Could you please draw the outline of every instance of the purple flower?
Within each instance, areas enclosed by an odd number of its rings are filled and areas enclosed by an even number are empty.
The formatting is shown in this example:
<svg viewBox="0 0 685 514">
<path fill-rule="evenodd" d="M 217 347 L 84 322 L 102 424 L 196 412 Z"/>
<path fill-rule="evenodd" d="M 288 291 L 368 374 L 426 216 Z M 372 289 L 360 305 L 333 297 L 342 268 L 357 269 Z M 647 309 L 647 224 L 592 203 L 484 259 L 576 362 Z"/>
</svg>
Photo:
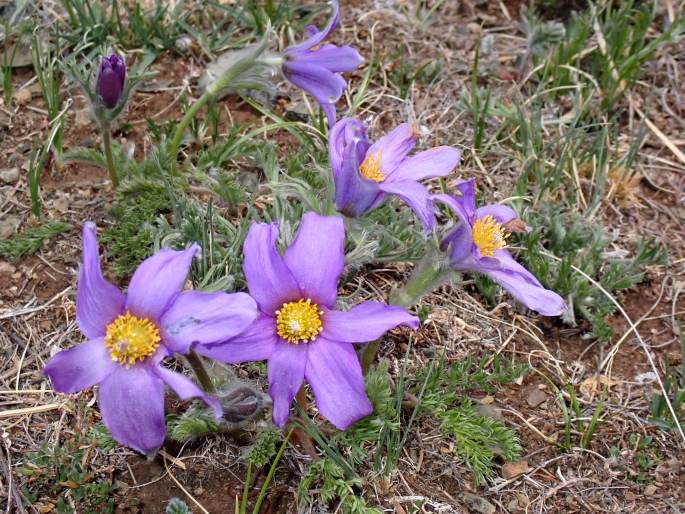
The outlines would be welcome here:
<svg viewBox="0 0 685 514">
<path fill-rule="evenodd" d="M 126 296 L 104 279 L 101 272 L 94 224 L 89 222 L 83 227 L 83 262 L 79 277 L 76 305 L 76 321 L 88 341 L 70 349 L 57 353 L 43 369 L 57 391 L 71 394 L 99 383 L 98 400 L 103 421 L 116 440 L 144 454 L 152 453 L 163 444 L 165 434 L 164 411 L 164 384 L 168 385 L 183 399 L 199 397 L 214 409 L 216 415 L 221 416 L 221 407 L 216 400 L 208 397 L 190 380 L 161 366 L 162 360 L 175 352 L 187 354 L 192 344 L 212 342 L 234 336 L 244 330 L 257 316 L 256 303 L 246 294 L 206 293 L 191 291 L 181 291 L 193 258 L 200 248 L 195 244 L 183 251 L 162 250 L 141 263 L 132 278 Z"/>
<path fill-rule="evenodd" d="M 364 60 L 356 50 L 346 45 L 341 47 L 331 44 L 321 44 L 331 33 L 339 23 L 339 8 L 337 0 L 331 2 L 333 11 L 330 20 L 324 29 L 320 31 L 314 26 L 307 26 L 308 39 L 300 44 L 289 47 L 284 51 L 282 69 L 284 75 L 293 84 L 299 87 L 313 96 L 321 106 L 325 113 L 330 127 L 335 123 L 335 104 L 339 99 L 346 87 L 346 82 L 339 73 L 354 71 Z"/>
<path fill-rule="evenodd" d="M 426 188 L 417 181 L 422 179 L 446 176 L 460 161 L 460 151 L 454 148 L 442 146 L 408 156 L 418 137 L 416 128 L 407 123 L 403 123 L 371 145 L 369 144 L 363 124 L 357 119 L 347 118 L 339 121 L 332 129 L 329 138 L 329 156 L 335 184 L 335 206 L 338 211 L 350 217 L 360 217 L 379 206 L 387 194 L 396 195 L 411 207 L 427 230 L 432 230 L 435 225 L 434 207 Z"/>
<path fill-rule="evenodd" d="M 112 109 L 116 107 L 122 95 L 126 78 L 126 72 L 125 61 L 113 53 L 110 57 L 102 57 L 96 82 L 96 93 L 104 105 L 108 109 Z"/>
<path fill-rule="evenodd" d="M 360 364 L 353 344 L 375 341 L 387 331 L 400 325 L 416 328 L 419 320 L 401 308 L 370 301 L 365 302 L 345 312 L 334 309 L 337 295 L 337 283 L 344 266 L 344 225 L 341 218 L 308 213 L 303 216 L 296 238 L 281 257 L 274 246 L 280 232 L 276 224 L 253 224 L 244 243 L 244 271 L 250 293 L 257 303 L 261 314 L 246 332 L 221 344 L 199 345 L 196 351 L 211 358 L 232 363 L 268 359 L 269 393 L 273 400 L 273 421 L 281 428 L 288 419 L 291 402 L 306 378 L 312 389 L 319 412 L 340 429 L 345 429 L 359 419 L 371 413 L 372 407 L 366 396 Z"/>
<path fill-rule="evenodd" d="M 449 255 L 451 266 L 458 271 L 482 272 L 503 287 L 528 308 L 546 316 L 560 315 L 566 308 L 565 302 L 558 294 L 545 288 L 532 274 L 514 260 L 510 253 L 506 250 L 506 239 L 511 228 L 521 224 L 514 210 L 506 206 L 493 204 L 475 208 L 474 180 L 461 182 L 457 187 L 463 196 L 435 195 L 433 199 L 447 205 L 460 219 L 459 225 L 445 237 L 442 244 L 444 248 L 449 248 Z"/>
</svg>

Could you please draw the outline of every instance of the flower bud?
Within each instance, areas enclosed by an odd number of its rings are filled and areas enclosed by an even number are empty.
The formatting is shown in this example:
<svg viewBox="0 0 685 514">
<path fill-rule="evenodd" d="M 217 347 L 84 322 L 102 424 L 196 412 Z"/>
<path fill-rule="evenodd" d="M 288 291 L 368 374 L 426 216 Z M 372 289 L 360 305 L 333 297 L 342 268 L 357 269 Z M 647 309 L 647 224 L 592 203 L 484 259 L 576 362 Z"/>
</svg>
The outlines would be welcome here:
<svg viewBox="0 0 685 514">
<path fill-rule="evenodd" d="M 96 92 L 103 105 L 108 109 L 112 109 L 116 107 L 120 100 L 123 92 L 126 78 L 126 72 L 125 61 L 114 53 L 111 56 L 102 58 L 96 83 Z"/>
<path fill-rule="evenodd" d="M 228 391 L 219 392 L 217 395 L 223 407 L 223 417 L 225 421 L 237 425 L 242 424 L 256 418 L 262 411 L 267 406 L 267 402 L 263 394 L 255 389 L 245 384 L 241 384 L 236 387 Z"/>
</svg>

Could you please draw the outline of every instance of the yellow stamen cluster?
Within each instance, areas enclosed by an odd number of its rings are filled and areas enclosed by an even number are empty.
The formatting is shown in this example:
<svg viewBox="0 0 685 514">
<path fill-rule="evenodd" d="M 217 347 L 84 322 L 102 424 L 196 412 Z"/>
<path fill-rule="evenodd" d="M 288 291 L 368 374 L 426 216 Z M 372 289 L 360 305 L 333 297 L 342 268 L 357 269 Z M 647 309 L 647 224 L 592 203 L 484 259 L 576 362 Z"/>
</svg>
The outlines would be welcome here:
<svg viewBox="0 0 685 514">
<path fill-rule="evenodd" d="M 295 302 L 284 303 L 281 309 L 276 311 L 276 318 L 277 332 L 280 337 L 290 343 L 295 344 L 299 344 L 299 342 L 307 342 L 314 341 L 318 335 L 323 329 L 321 321 L 322 311 L 318 310 L 318 306 L 309 299 L 305 300 L 301 299 Z"/>
<path fill-rule="evenodd" d="M 360 166 L 360 172 L 363 177 L 370 181 L 381 182 L 386 178 L 381 168 L 381 154 L 380 150 L 374 155 L 367 155 L 366 157 Z"/>
<path fill-rule="evenodd" d="M 472 231 L 472 238 L 474 243 L 479 249 L 481 256 L 488 257 L 493 257 L 495 251 L 502 249 L 506 247 L 506 238 L 509 236 L 504 227 L 495 220 L 492 216 L 488 215 L 473 222 Z"/>
<path fill-rule="evenodd" d="M 137 317 L 127 313 L 118 317 L 107 326 L 104 341 L 105 346 L 109 349 L 112 359 L 127 367 L 152 355 L 159 346 L 161 340 L 158 328 L 148 319 Z"/>
</svg>

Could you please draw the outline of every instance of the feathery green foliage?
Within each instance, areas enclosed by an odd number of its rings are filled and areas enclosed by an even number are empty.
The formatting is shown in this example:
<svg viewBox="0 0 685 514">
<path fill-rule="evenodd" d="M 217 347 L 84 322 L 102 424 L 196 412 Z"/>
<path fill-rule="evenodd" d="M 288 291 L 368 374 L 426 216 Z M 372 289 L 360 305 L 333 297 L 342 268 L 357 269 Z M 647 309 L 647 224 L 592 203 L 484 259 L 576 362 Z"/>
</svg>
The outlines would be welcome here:
<svg viewBox="0 0 685 514">
<path fill-rule="evenodd" d="M 212 412 L 203 408 L 197 407 L 191 407 L 179 415 L 168 415 L 166 421 L 168 436 L 173 440 L 180 442 L 190 441 L 209 434 L 218 432 L 220 427 Z"/>
<path fill-rule="evenodd" d="M 484 357 L 476 363 L 470 356 L 463 361 L 447 365 L 442 358 L 436 364 L 427 366 L 417 373 L 417 386 L 423 390 L 420 413 L 432 415 L 439 421 L 439 429 L 446 436 L 453 440 L 455 454 L 462 459 L 468 468 L 473 472 L 476 483 L 480 483 L 492 474 L 495 464 L 494 459 L 499 456 L 506 461 L 512 461 L 518 458 L 521 448 L 515 433 L 501 421 L 479 413 L 470 399 L 464 395 L 466 391 L 474 389 L 490 392 L 494 391 L 494 385 L 512 382 L 527 372 L 527 367 L 495 357 L 492 362 L 492 371 L 487 371 L 486 366 L 489 359 Z"/>
<path fill-rule="evenodd" d="M 18 233 L 5 240 L 0 240 L 0 257 L 13 261 L 17 261 L 26 255 L 30 255 L 36 253 L 41 247 L 45 241 L 71 229 L 71 225 L 60 222 L 48 222 L 44 225 L 37 227 L 28 228 L 24 232 Z"/>
<path fill-rule="evenodd" d="M 272 428 L 266 428 L 260 432 L 254 445 L 247 454 L 246 460 L 253 465 L 255 469 L 260 469 L 272 460 L 277 451 L 277 446 L 283 437 L 282 433 Z"/>
<path fill-rule="evenodd" d="M 312 491 L 317 489 L 317 501 L 327 505 L 335 505 L 338 511 L 345 514 L 381 514 L 382 510 L 367 506 L 366 501 L 358 494 L 357 489 L 363 485 L 363 481 L 359 477 L 347 478 L 342 468 L 329 458 L 324 458 L 313 462 L 308 468 L 301 480 L 298 487 L 298 496 L 302 504 L 312 506 L 316 503 Z"/>
<path fill-rule="evenodd" d="M 506 461 L 515 461 L 520 456 L 521 448 L 514 431 L 506 426 L 503 422 L 481 414 L 477 411 L 469 400 L 464 400 L 462 404 L 455 408 L 433 407 L 432 413 L 440 423 L 439 430 L 454 441 L 454 451 L 474 474 L 475 481 L 478 485 L 493 472 L 495 456 L 500 456 Z"/>
<path fill-rule="evenodd" d="M 155 225 L 159 223 L 159 216 L 169 211 L 170 207 L 166 189 L 161 186 L 148 183 L 135 192 L 127 194 L 121 192 L 118 199 L 111 207 L 110 214 L 116 223 L 106 229 L 101 240 L 108 250 L 113 261 L 112 268 L 117 275 L 124 276 L 130 275 L 139 263 L 153 252 Z"/>
</svg>

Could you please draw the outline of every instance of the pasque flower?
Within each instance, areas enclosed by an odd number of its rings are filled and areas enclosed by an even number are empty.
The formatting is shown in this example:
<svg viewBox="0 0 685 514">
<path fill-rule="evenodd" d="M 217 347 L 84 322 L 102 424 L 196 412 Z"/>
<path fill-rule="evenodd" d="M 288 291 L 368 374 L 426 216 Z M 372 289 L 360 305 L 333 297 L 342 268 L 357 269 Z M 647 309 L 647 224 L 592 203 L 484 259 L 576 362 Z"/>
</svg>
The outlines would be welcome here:
<svg viewBox="0 0 685 514">
<path fill-rule="evenodd" d="M 321 106 L 327 117 L 329 127 L 335 123 L 335 104 L 339 99 L 346 87 L 346 82 L 339 73 L 353 71 L 360 65 L 363 60 L 359 53 L 354 49 L 346 45 L 341 47 L 331 44 L 321 44 L 339 24 L 339 6 L 337 0 L 333 0 L 331 17 L 324 29 L 320 31 L 314 26 L 307 26 L 308 38 L 302 43 L 288 47 L 283 53 L 282 72 L 291 83 L 299 87 L 313 96 Z"/>
<path fill-rule="evenodd" d="M 96 82 L 96 93 L 103 105 L 108 109 L 112 109 L 117 106 L 122 96 L 126 79 L 126 72 L 125 61 L 114 53 L 108 57 L 102 57 Z"/>
<path fill-rule="evenodd" d="M 527 307 L 543 315 L 554 316 L 561 314 L 567 307 L 561 297 L 553 291 L 545 289 L 535 277 L 522 266 L 516 262 L 506 249 L 509 232 L 521 224 L 514 210 L 507 206 L 491 204 L 476 208 L 475 203 L 474 180 L 461 182 L 457 187 L 461 193 L 461 197 L 440 194 L 434 195 L 433 199 L 446 205 L 457 215 L 460 220 L 458 226 L 445 237 L 442 244 L 444 248 L 449 250 L 450 265 L 458 271 L 483 273 L 499 284 Z"/>
<path fill-rule="evenodd" d="M 417 181 L 424 179 L 445 176 L 460 162 L 460 151 L 454 148 L 441 146 L 409 156 L 418 138 L 417 129 L 408 123 L 403 123 L 374 143 L 369 144 L 363 123 L 356 119 L 346 118 L 336 123 L 329 136 L 329 157 L 335 184 L 335 206 L 338 211 L 350 217 L 359 217 L 378 207 L 388 194 L 396 195 L 411 207 L 427 230 L 432 230 L 435 225 L 434 207 L 426 188 Z"/>
<path fill-rule="evenodd" d="M 186 377 L 161 366 L 162 360 L 176 352 L 187 353 L 193 344 L 211 342 L 232 337 L 245 329 L 257 316 L 256 304 L 248 294 L 207 293 L 191 291 L 181 292 L 193 258 L 200 248 L 195 244 L 183 251 L 163 250 L 142 262 L 133 275 L 126 295 L 104 279 L 101 272 L 94 223 L 85 223 L 83 230 L 83 261 L 79 276 L 76 304 L 76 320 L 87 341 L 75 347 L 58 353 L 49 361 L 44 370 L 57 391 L 71 394 L 99 383 L 98 401 L 103 421 L 116 440 L 144 454 L 154 452 L 163 442 L 165 435 L 164 410 L 164 383 L 184 399 L 198 396 L 213 408 L 219 417 L 222 408 L 215 399 L 209 397 Z"/>
<path fill-rule="evenodd" d="M 337 283 L 344 266 L 344 225 L 341 218 L 308 213 L 304 215 L 294 240 L 281 257 L 275 246 L 280 231 L 275 224 L 253 224 L 244 243 L 244 271 L 250 293 L 257 303 L 261 314 L 244 333 L 220 344 L 198 345 L 197 352 L 221 361 L 235 363 L 268 359 L 269 393 L 273 400 L 273 421 L 282 427 L 288 419 L 291 402 L 306 378 L 312 389 L 319 412 L 341 430 L 373 411 L 366 396 L 360 364 L 353 344 L 374 341 L 387 331 L 400 325 L 416 328 L 419 320 L 401 308 L 372 301 L 367 301 L 344 312 L 334 308 L 337 295 Z"/>
</svg>

